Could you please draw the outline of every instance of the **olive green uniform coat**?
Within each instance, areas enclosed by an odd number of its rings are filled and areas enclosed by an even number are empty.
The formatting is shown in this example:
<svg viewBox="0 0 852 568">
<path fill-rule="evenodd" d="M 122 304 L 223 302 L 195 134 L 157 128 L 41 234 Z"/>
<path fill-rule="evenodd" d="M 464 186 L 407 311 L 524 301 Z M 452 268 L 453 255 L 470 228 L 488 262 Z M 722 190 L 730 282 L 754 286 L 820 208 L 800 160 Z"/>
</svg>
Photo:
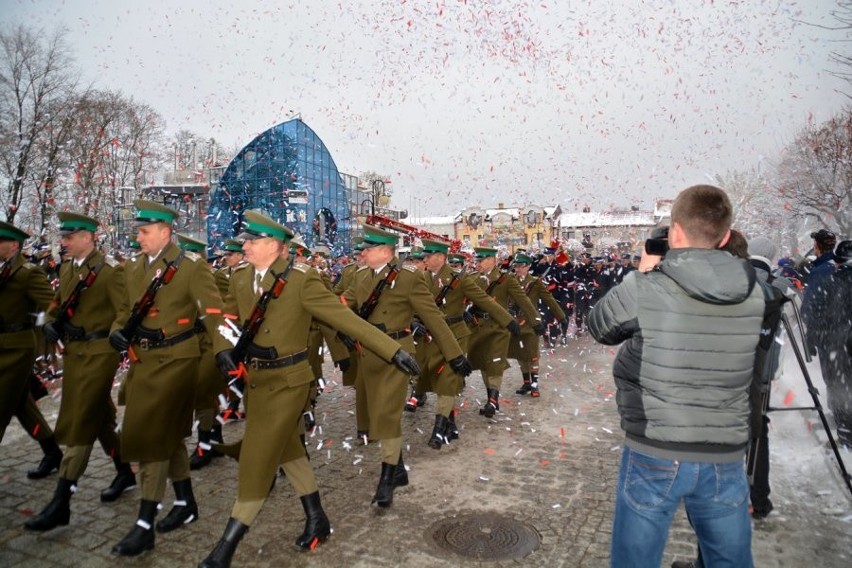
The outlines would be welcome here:
<svg viewBox="0 0 852 568">
<path fill-rule="evenodd" d="M 520 336 L 510 338 L 508 357 L 519 361 L 532 361 L 539 358 L 540 352 L 540 338 L 532 328 L 532 322 L 519 315 L 517 319 L 521 327 L 522 332 Z M 539 301 L 543 301 L 548 307 L 555 318 L 560 321 L 566 318 L 564 312 L 543 283 L 540 278 L 528 274 L 523 280 L 518 278 L 519 283 L 534 306 L 538 306 Z"/>
<path fill-rule="evenodd" d="M 245 394 L 248 408 L 245 430 L 239 456 L 239 475 L 238 502 L 265 499 L 279 464 L 305 456 L 305 449 L 300 439 L 302 413 L 315 375 L 306 359 L 289 366 L 270 369 L 255 369 L 248 365 Z M 253 342 L 259 347 L 274 347 L 279 358 L 305 352 L 312 320 L 331 324 L 375 351 L 382 360 L 390 361 L 400 345 L 353 314 L 323 283 L 318 273 L 306 265 L 294 264 L 281 297 L 270 301 L 264 320 Z M 253 287 L 255 272 L 254 267 L 249 266 L 234 271 L 225 301 L 226 317 L 235 316 L 241 320 L 248 318 L 257 302 Z M 264 290 L 271 288 L 276 275 L 285 268 L 287 260 L 277 259 L 265 274 L 261 284 Z M 214 340 L 216 352 L 232 348 L 231 343 L 218 333 Z"/>
<path fill-rule="evenodd" d="M 468 301 L 472 302 L 477 308 L 486 313 L 500 326 L 505 328 L 512 319 L 511 315 L 484 292 L 471 275 L 462 275 L 453 289 L 448 292 L 439 308 L 444 314 L 448 324 L 463 351 L 467 348 L 469 338 L 472 332 L 462 317 Z M 416 357 L 423 373 L 418 379 L 417 392 L 433 391 L 441 396 L 457 396 L 464 386 L 464 379 L 450 368 L 434 340 L 427 342 L 420 340 L 417 345 Z M 430 290 L 435 299 L 444 287 L 450 283 L 455 272 L 451 267 L 445 264 L 436 275 L 426 272 Z"/>
<path fill-rule="evenodd" d="M 116 370 L 120 361 L 120 355 L 110 345 L 106 336 L 99 339 L 76 341 L 61 338 L 65 347 L 63 355 L 63 390 L 55 432 L 59 443 L 70 446 L 89 446 L 98 438 L 103 442 L 110 439 L 115 444 L 116 411 L 111 395 Z M 78 305 L 68 323 L 73 326 L 82 327 L 85 334 L 103 332 L 107 335 L 118 314 L 126 310 L 126 301 L 124 269 L 113 259 L 96 250 L 78 268 L 73 260 L 64 261 L 60 268 L 59 284 L 54 303 L 57 308 L 66 301 L 80 280 L 88 276 L 90 268 L 95 268 L 102 263 L 93 284 L 82 292 Z M 104 446 L 104 450 L 108 453 L 117 448 Z M 52 309 L 50 314 L 55 320 L 57 309 Z"/>
<path fill-rule="evenodd" d="M 374 325 L 383 325 L 387 333 L 402 332 L 408 329 L 415 313 L 420 318 L 430 331 L 444 359 L 451 360 L 463 354 L 462 350 L 444 319 L 444 314 L 437 308 L 424 273 L 412 267 L 403 267 L 392 285 L 384 288 L 377 305 L 367 321 Z M 365 381 L 370 436 L 375 439 L 390 439 L 402 437 L 400 420 L 404 405 L 408 383 L 408 376 L 394 366 L 387 364 L 373 353 L 365 349 L 359 363 L 358 380 Z M 342 297 L 347 305 L 357 312 L 368 299 L 378 282 L 386 277 L 390 269 L 386 265 L 378 273 L 366 266 L 358 270 L 352 283 Z M 414 352 L 415 348 L 411 334 L 399 339 L 400 344 L 409 352 Z"/>
<path fill-rule="evenodd" d="M 506 358 L 508 350 L 510 333 L 506 329 L 506 325 L 501 325 L 489 316 L 483 317 L 479 316 L 469 343 L 468 357 L 473 368 L 480 370 L 487 376 L 500 376 L 508 366 Z M 507 311 L 510 300 L 518 306 L 527 322 L 540 323 L 540 315 L 535 307 L 526 295 L 514 275 L 508 273 L 502 283 L 498 284 L 491 294 L 494 300 Z M 501 272 L 496 266 L 486 277 L 474 276 L 474 280 L 481 289 L 486 290 L 491 282 L 499 279 Z"/>
<path fill-rule="evenodd" d="M 145 350 L 139 345 L 131 345 L 140 361 L 132 362 L 125 384 L 126 409 L 121 430 L 122 457 L 128 461 L 156 462 L 169 460 L 183 440 L 190 434 L 200 354 L 199 340 L 197 335 L 174 345 Z M 201 317 L 208 335 L 214 335 L 221 320 L 222 302 L 206 260 L 191 252 L 184 252 L 184 257 L 171 282 L 158 290 L 153 307 L 142 323 L 143 328 L 163 331 L 166 339 L 194 328 L 196 319 Z M 125 265 L 125 284 L 128 300 L 128 309 L 113 326 L 113 330 L 121 329 L 129 316 L 130 307 L 140 298 L 154 277 L 166 267 L 166 262 L 175 260 L 181 251 L 170 242 L 150 267 L 146 267 L 148 256 L 140 253 Z"/>
<path fill-rule="evenodd" d="M 36 337 L 32 327 L 34 323 L 34 314 L 47 311 L 54 294 L 49 284 L 44 270 L 26 260 L 22 255 L 18 254 L 8 261 L 12 263 L 10 277 L 0 289 L 0 441 L 10 421 L 28 396 L 27 383 L 30 378 L 35 357 L 35 347 Z M 11 325 L 26 328 L 16 331 L 6 331 Z M 29 432 L 35 437 L 41 438 L 38 432 Z"/>
</svg>

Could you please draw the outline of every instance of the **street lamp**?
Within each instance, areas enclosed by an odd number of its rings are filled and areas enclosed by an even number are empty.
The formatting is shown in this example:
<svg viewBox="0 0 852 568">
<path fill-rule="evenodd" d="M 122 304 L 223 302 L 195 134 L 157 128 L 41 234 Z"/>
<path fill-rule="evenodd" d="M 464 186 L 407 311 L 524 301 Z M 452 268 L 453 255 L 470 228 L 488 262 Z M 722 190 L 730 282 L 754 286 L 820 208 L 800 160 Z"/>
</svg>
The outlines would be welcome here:
<svg viewBox="0 0 852 568">
<path fill-rule="evenodd" d="M 379 202 L 380 198 L 385 195 L 385 186 L 386 182 L 381 179 L 374 179 L 371 184 L 373 196 L 372 197 L 371 207 L 372 216 L 375 216 L 376 210 L 376 206 Z"/>
</svg>

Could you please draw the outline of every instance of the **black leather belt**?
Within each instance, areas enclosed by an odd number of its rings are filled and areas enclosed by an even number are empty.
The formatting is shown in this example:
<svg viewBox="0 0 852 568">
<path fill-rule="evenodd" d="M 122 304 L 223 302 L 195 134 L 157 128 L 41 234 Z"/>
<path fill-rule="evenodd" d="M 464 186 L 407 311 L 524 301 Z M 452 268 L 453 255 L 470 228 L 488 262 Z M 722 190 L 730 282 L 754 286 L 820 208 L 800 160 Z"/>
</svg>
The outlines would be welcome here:
<svg viewBox="0 0 852 568">
<path fill-rule="evenodd" d="M 307 359 L 308 357 L 307 350 L 292 355 L 274 359 L 266 359 L 252 358 L 248 361 L 249 365 L 252 369 L 268 369 L 285 367 L 290 366 Z"/>
<path fill-rule="evenodd" d="M 448 324 L 452 324 L 462 322 L 464 319 L 464 317 L 460 315 L 461 316 L 451 316 L 445 317 L 445 322 Z"/>
<path fill-rule="evenodd" d="M 71 336 L 72 335 L 66 335 L 65 342 L 86 341 L 90 341 L 107 338 L 109 335 L 109 330 L 100 331 L 92 332 L 87 334 Z"/>
<path fill-rule="evenodd" d="M 0 333 L 12 333 L 26 330 L 33 329 L 34 325 L 31 323 L 21 323 L 19 324 L 12 324 L 0 325 Z"/>
<path fill-rule="evenodd" d="M 393 339 L 400 339 L 408 336 L 412 333 L 409 329 L 406 329 L 393 332 L 387 332 L 388 336 Z"/>
<path fill-rule="evenodd" d="M 195 329 L 190 329 L 174 336 L 158 340 L 150 340 L 143 337 L 134 342 L 143 350 L 172 346 L 191 338 L 196 334 Z"/>
</svg>

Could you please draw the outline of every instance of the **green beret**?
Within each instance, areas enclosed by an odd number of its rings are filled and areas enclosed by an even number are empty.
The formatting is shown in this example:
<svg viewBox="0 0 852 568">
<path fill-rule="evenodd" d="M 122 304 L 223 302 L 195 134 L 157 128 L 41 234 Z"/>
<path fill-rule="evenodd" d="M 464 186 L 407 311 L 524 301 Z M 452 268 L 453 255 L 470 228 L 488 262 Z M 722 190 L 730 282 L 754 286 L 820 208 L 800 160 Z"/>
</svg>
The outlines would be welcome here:
<svg viewBox="0 0 852 568">
<path fill-rule="evenodd" d="M 161 223 L 171 224 L 179 217 L 179 213 L 175 210 L 162 204 L 153 201 L 140 199 L 134 201 L 134 206 L 137 210 L 135 220 L 136 227 L 156 223 Z"/>
<path fill-rule="evenodd" d="M 246 210 L 243 214 L 243 224 L 242 231 L 237 238 L 245 240 L 252 240 L 266 237 L 280 240 L 287 242 L 293 239 L 294 234 L 290 229 L 267 216 L 256 210 Z"/>
<path fill-rule="evenodd" d="M 423 250 L 426 254 L 435 253 L 440 253 L 447 254 L 449 250 L 450 242 L 427 239 L 422 239 Z"/>
<path fill-rule="evenodd" d="M 183 234 L 178 233 L 177 235 L 179 248 L 186 251 L 198 253 L 205 252 L 207 248 L 207 246 L 205 242 L 195 239 Z"/>
<path fill-rule="evenodd" d="M 23 242 L 31 236 L 29 234 L 9 223 L 0 221 L 0 239 L 5 240 L 12 240 L 20 242 Z"/>
<path fill-rule="evenodd" d="M 385 230 L 371 225 L 363 225 L 362 248 L 368 248 L 383 245 L 396 246 L 399 241 L 399 234 Z"/>
<path fill-rule="evenodd" d="M 496 257 L 497 252 L 497 248 L 485 247 L 474 247 L 474 253 L 477 259 L 482 259 L 490 257 Z"/>
<path fill-rule="evenodd" d="M 96 219 L 85 215 L 73 212 L 58 212 L 57 215 L 60 221 L 60 225 L 59 230 L 62 235 L 66 235 L 83 230 L 93 232 L 97 230 L 99 223 Z"/>
</svg>

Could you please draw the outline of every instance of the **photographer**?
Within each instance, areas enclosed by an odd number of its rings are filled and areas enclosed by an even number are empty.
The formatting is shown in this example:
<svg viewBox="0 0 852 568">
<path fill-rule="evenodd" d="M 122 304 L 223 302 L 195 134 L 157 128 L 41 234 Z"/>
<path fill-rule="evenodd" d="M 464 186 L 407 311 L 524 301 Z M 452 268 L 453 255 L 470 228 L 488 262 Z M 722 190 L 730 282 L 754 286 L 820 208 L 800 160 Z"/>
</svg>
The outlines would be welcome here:
<svg viewBox="0 0 852 568">
<path fill-rule="evenodd" d="M 693 186 L 680 193 L 674 202 L 665 258 L 644 252 L 639 271 L 631 273 L 602 299 L 589 315 L 589 329 L 595 340 L 608 345 L 622 344 L 613 366 L 621 423 L 626 435 L 618 481 L 611 551 L 612 566 L 659 566 L 673 515 L 683 500 L 698 539 L 701 558 L 709 565 L 751 566 L 751 528 L 748 513 L 749 490 L 743 459 L 749 436 L 749 390 L 764 309 L 763 294 L 746 262 L 718 249 L 728 241 L 733 209 L 724 191 L 712 186 Z"/>
</svg>

